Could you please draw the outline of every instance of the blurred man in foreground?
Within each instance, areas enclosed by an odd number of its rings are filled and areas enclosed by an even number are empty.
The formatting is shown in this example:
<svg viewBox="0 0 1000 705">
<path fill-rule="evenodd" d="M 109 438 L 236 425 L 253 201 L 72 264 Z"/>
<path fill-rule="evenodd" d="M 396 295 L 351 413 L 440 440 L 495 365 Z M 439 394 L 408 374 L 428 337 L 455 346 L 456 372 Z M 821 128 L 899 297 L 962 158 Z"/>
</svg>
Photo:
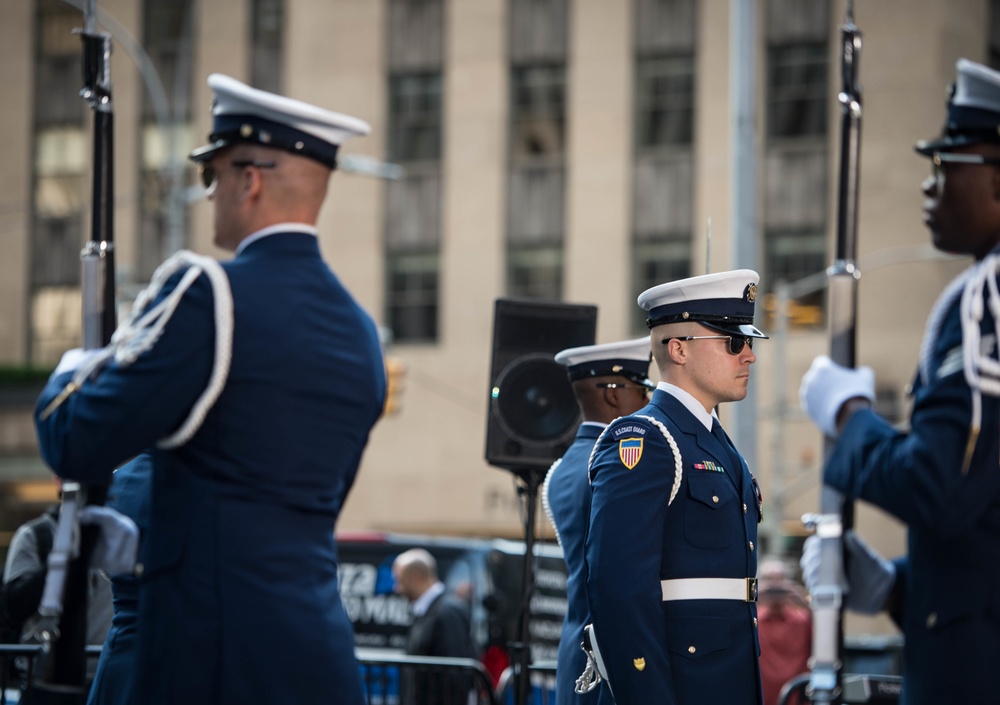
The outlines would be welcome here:
<svg viewBox="0 0 1000 705">
<path fill-rule="evenodd" d="M 929 317 L 919 359 L 909 431 L 897 431 L 873 411 L 874 373 L 870 368 L 846 369 L 821 355 L 802 379 L 801 404 L 820 429 L 838 442 L 824 469 L 824 482 L 851 498 L 865 499 L 908 525 L 908 554 L 890 563 L 875 553 L 852 531 L 843 536 L 848 557 L 846 607 L 870 615 L 886 609 L 905 632 L 903 704 L 996 702 L 995 665 L 1000 659 L 1000 598 L 995 587 L 1000 581 L 1000 362 L 997 358 L 998 277 L 1000 260 L 1000 72 L 963 59 L 959 63 L 942 136 L 916 144 L 917 152 L 931 160 L 931 174 L 923 183 L 925 221 L 939 250 L 971 256 L 975 262 L 943 291 Z M 807 586 L 815 583 L 819 567 L 819 543 L 810 536 L 803 551 L 802 566 Z"/>
<path fill-rule="evenodd" d="M 356 474 L 369 433 L 381 411 L 387 385 L 376 326 L 323 261 L 315 228 L 341 142 L 369 131 L 360 120 L 249 87 L 217 73 L 207 80 L 214 94 L 211 142 L 193 153 L 214 208 L 215 244 L 236 254 L 226 263 L 180 252 L 160 268 L 105 352 L 67 354 L 39 399 L 36 421 L 42 455 L 57 474 L 89 483 L 106 483 L 116 465 L 149 449 L 153 467 L 148 529 L 142 541 L 135 702 L 219 705 L 323 702 L 364 703 L 351 626 L 339 597 L 333 528 Z"/>
</svg>

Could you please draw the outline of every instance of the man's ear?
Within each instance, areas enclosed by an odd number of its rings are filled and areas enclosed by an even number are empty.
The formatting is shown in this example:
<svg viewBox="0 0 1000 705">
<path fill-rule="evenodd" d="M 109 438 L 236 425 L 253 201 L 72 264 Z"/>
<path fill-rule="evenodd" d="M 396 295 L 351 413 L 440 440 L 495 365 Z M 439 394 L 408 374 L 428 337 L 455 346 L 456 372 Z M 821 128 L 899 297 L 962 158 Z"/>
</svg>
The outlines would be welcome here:
<svg viewBox="0 0 1000 705">
<path fill-rule="evenodd" d="M 259 169 L 255 168 L 246 168 L 242 170 L 240 195 L 243 202 L 257 199 L 260 195 L 263 181 Z"/>
<path fill-rule="evenodd" d="M 622 389 L 615 387 L 605 387 L 603 390 L 605 403 L 612 408 L 617 409 L 621 408 L 622 401 L 621 394 Z"/>
<path fill-rule="evenodd" d="M 669 357 L 675 364 L 682 365 L 686 363 L 686 348 L 682 345 L 680 340 L 673 338 L 668 341 L 664 346 L 667 354 Z"/>
</svg>

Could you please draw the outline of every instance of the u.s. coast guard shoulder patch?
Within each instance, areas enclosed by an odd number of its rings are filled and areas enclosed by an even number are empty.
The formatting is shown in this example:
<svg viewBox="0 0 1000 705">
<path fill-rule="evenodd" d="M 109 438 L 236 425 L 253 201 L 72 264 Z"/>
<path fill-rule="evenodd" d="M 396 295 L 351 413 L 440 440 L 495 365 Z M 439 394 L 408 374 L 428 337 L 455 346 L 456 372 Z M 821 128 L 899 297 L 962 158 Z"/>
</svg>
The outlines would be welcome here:
<svg viewBox="0 0 1000 705">
<path fill-rule="evenodd" d="M 648 426 L 640 422 L 631 422 L 627 419 L 623 419 L 623 421 L 615 425 L 611 430 L 614 439 L 618 444 L 618 455 L 623 465 L 630 470 L 637 466 L 642 456 L 644 445 L 644 439 L 649 431 Z"/>
<path fill-rule="evenodd" d="M 619 456 L 623 464 L 630 470 L 636 466 L 641 458 L 643 450 L 643 438 L 626 438 L 619 441 Z"/>
</svg>

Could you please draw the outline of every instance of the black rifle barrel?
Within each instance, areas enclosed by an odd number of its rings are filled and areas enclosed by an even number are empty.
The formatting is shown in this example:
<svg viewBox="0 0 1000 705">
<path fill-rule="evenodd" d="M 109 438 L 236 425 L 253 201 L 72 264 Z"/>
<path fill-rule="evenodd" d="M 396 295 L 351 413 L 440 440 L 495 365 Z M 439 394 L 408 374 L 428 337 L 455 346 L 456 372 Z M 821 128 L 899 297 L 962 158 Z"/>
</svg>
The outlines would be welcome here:
<svg viewBox="0 0 1000 705">
<path fill-rule="evenodd" d="M 113 117 L 110 72 L 111 41 L 109 34 L 96 32 L 96 6 L 94 0 L 87 0 L 84 10 L 84 29 L 80 32 L 83 45 L 83 88 L 79 94 L 91 107 L 93 115 L 93 163 L 91 237 L 81 254 L 83 314 L 83 342 L 85 348 L 100 348 L 108 344 L 117 325 L 113 233 L 114 187 Z M 49 656 L 35 689 L 40 702 L 57 703 L 82 702 L 77 696 L 86 689 L 87 608 L 90 574 L 89 563 L 97 537 L 96 529 L 89 527 L 81 531 L 79 556 L 71 562 L 65 579 L 62 610 L 56 639 L 51 642 Z M 107 485 L 88 485 L 83 493 L 84 503 L 91 505 L 103 505 L 107 495 Z"/>
<path fill-rule="evenodd" d="M 828 312 L 830 323 L 830 356 L 836 363 L 849 367 L 856 366 L 857 282 L 861 274 L 856 266 L 860 141 L 862 102 L 858 71 L 862 37 L 853 19 L 853 3 L 849 0 L 845 21 L 841 27 L 842 49 L 842 83 L 838 98 L 841 109 L 841 133 L 838 190 L 837 231 L 835 261 L 828 271 Z M 808 692 L 813 703 L 841 703 L 844 651 L 842 584 L 846 561 L 843 551 L 842 533 L 853 526 L 854 505 L 833 488 L 821 486 L 820 514 L 810 520 L 821 540 L 821 562 L 817 585 L 812 594 L 814 622 L 812 671 Z M 833 439 L 826 439 L 824 458 L 828 457 L 834 446 Z"/>
</svg>

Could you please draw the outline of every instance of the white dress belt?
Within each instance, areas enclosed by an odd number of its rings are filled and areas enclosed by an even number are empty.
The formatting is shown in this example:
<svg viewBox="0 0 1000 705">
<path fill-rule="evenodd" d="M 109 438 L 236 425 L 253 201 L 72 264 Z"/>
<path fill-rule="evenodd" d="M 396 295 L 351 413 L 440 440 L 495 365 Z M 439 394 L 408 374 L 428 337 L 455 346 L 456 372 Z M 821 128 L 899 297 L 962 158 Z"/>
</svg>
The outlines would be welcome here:
<svg viewBox="0 0 1000 705">
<path fill-rule="evenodd" d="M 661 580 L 662 601 L 705 599 L 737 600 L 747 602 L 756 602 L 757 594 L 757 578 L 689 578 L 685 579 L 677 579 Z"/>
</svg>

